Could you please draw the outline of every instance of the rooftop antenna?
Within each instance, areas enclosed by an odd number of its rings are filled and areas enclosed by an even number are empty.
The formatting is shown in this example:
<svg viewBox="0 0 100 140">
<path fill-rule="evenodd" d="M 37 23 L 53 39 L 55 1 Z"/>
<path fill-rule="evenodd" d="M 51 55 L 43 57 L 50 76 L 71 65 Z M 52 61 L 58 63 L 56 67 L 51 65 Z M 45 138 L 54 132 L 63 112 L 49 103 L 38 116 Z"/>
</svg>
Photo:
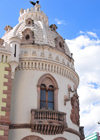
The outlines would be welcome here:
<svg viewBox="0 0 100 140">
<path fill-rule="evenodd" d="M 33 1 L 35 0 L 29 2 L 34 6 L 37 4 L 39 4 L 39 0 L 38 0 L 35 2 Z"/>
</svg>

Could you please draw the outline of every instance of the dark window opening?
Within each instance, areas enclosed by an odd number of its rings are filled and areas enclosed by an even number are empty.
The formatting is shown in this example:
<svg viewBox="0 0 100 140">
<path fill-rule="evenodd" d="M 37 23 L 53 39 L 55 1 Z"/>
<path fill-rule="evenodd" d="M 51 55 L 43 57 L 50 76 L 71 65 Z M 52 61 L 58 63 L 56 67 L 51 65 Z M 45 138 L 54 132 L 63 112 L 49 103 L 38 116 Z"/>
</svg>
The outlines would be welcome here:
<svg viewBox="0 0 100 140">
<path fill-rule="evenodd" d="M 16 45 L 15 43 L 14 55 L 15 58 L 16 56 Z"/>
<path fill-rule="evenodd" d="M 60 41 L 59 44 L 60 48 L 63 48 L 63 45 Z"/>
<path fill-rule="evenodd" d="M 27 34 L 25 38 L 27 39 L 25 40 L 29 40 L 30 38 L 31 37 Z"/>
<path fill-rule="evenodd" d="M 31 23 L 31 21 L 28 21 L 29 26 Z"/>
<path fill-rule="evenodd" d="M 40 109 L 47 109 L 54 110 L 54 88 L 51 84 L 47 90 L 47 87 L 43 84 L 42 83 L 41 88 L 40 92 L 41 90 L 40 95 Z"/>
</svg>

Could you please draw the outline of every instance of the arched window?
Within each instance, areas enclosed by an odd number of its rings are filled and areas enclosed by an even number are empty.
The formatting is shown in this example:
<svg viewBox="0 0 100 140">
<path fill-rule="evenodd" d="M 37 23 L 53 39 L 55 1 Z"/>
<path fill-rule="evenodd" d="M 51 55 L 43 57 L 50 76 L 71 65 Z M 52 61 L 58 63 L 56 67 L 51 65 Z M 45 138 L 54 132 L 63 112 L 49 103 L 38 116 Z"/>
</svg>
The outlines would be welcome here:
<svg viewBox="0 0 100 140">
<path fill-rule="evenodd" d="M 39 80 L 38 85 L 38 102 L 37 100 L 38 104 L 38 109 L 44 109 L 53 110 L 57 110 L 58 108 L 58 88 L 56 80 L 49 74 L 45 74 L 47 75 L 43 75 Z"/>
<path fill-rule="evenodd" d="M 54 89 L 53 85 L 49 85 L 49 87 L 45 87 L 47 86 L 45 84 L 41 84 L 40 91 L 40 109 L 50 109 L 54 110 Z"/>
</svg>

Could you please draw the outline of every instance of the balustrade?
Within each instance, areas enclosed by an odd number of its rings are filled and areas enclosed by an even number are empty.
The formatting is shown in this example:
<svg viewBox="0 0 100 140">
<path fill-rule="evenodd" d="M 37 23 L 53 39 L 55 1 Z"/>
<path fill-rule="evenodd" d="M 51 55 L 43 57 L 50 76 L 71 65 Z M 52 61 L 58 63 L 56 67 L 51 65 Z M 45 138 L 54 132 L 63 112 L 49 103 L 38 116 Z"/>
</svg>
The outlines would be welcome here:
<svg viewBox="0 0 100 140">
<path fill-rule="evenodd" d="M 64 128 L 67 126 L 66 121 L 66 113 L 59 112 L 50 110 L 33 110 L 35 109 L 31 110 L 31 127 L 33 132 L 37 132 L 43 134 L 50 134 L 48 135 L 53 134 L 60 134 L 64 132 Z"/>
</svg>

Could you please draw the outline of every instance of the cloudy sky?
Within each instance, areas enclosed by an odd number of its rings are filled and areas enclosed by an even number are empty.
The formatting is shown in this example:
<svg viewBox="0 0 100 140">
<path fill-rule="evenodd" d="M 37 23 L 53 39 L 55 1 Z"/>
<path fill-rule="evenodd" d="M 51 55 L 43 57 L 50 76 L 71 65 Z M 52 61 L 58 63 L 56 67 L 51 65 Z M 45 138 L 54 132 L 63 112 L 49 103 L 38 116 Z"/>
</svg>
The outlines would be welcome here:
<svg viewBox="0 0 100 140">
<path fill-rule="evenodd" d="M 100 119 L 100 65 L 100 17 L 100 0 L 62 0 L 64 1 L 56 0 L 40 0 L 40 3 L 42 7 L 42 10 L 46 13 L 49 18 L 49 22 L 50 24 L 55 23 L 58 27 L 58 32 L 63 36 L 67 43 L 71 51 L 74 55 L 76 71 L 77 71 L 80 77 L 80 85 L 78 91 L 78 92 L 80 99 L 80 105 L 81 125 L 85 126 L 85 134 L 87 135 L 92 133 L 93 132 L 99 131 L 100 133 L 100 127 L 97 123 Z M 0 37 L 2 37 L 4 33 L 4 27 L 7 25 L 15 26 L 18 22 L 19 12 L 21 8 L 22 8 L 26 9 L 31 7 L 31 6 L 28 0 L 1 0 L 0 3 Z"/>
<path fill-rule="evenodd" d="M 100 40 L 96 33 L 92 32 L 86 32 L 80 31 L 80 33 L 77 37 L 70 40 L 66 39 L 66 41 L 70 48 L 71 52 L 75 53 L 74 54 L 75 64 L 76 70 L 78 73 L 80 77 L 80 83 L 79 87 L 78 92 L 80 99 L 80 109 L 81 121 L 81 125 L 85 126 L 85 134 L 88 135 L 94 132 L 100 132 L 100 125 L 99 127 L 98 122 L 100 119 Z"/>
</svg>

